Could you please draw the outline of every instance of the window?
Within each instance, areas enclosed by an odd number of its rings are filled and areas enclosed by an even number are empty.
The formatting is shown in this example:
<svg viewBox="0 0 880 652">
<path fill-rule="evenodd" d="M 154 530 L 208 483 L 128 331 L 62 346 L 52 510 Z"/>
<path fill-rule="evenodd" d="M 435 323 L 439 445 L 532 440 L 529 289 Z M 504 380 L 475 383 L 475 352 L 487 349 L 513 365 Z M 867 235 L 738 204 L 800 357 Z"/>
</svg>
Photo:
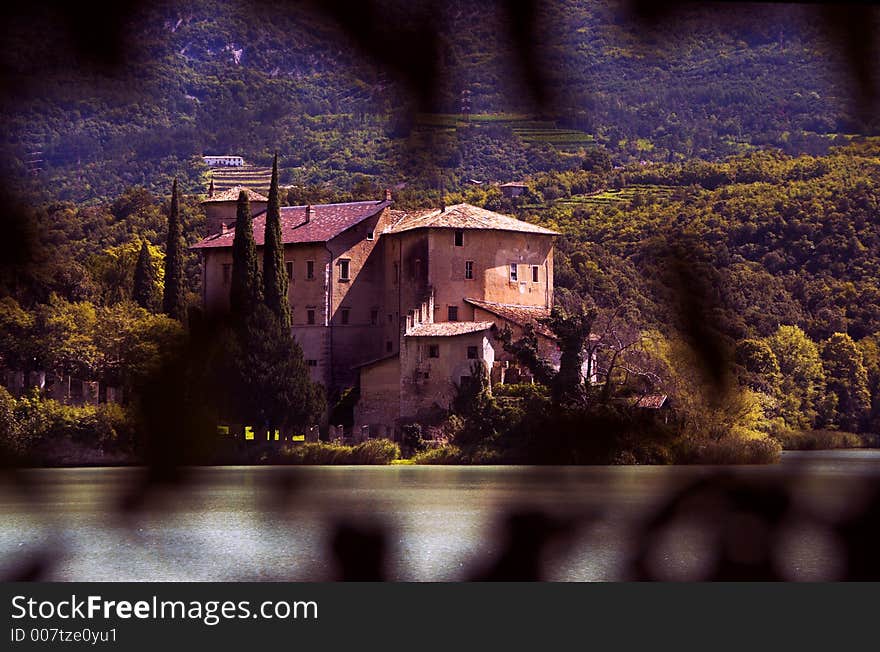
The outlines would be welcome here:
<svg viewBox="0 0 880 652">
<path fill-rule="evenodd" d="M 370 321 L 371 325 L 375 325 L 374 326 L 378 324 L 378 310 L 373 308 L 370 312 Z"/>
<path fill-rule="evenodd" d="M 539 281 L 539 266 L 535 265 L 534 264 L 531 268 L 532 278 L 532 282 L 534 283 L 538 283 Z"/>
<path fill-rule="evenodd" d="M 463 246 L 463 230 L 456 230 L 454 233 L 454 246 L 460 247 Z"/>
<path fill-rule="evenodd" d="M 389 313 L 387 315 L 387 319 L 389 324 L 393 324 L 394 323 L 394 319 L 393 314 Z"/>
<path fill-rule="evenodd" d="M 230 285 L 231 273 L 231 264 L 222 264 L 222 281 L 224 286 Z"/>
<path fill-rule="evenodd" d="M 369 230 L 367 233 L 366 238 L 368 240 L 374 240 L 374 232 L 373 230 Z"/>
<path fill-rule="evenodd" d="M 344 325 L 348 325 L 350 321 L 350 309 L 346 308 L 341 308 L 341 323 Z"/>
<path fill-rule="evenodd" d="M 393 282 L 396 286 L 397 285 L 399 281 L 399 263 L 394 261 L 393 266 Z"/>
<path fill-rule="evenodd" d="M 317 367 L 318 365 L 318 361 L 314 359 L 311 359 L 307 360 L 307 366 L 312 367 Z"/>
<path fill-rule="evenodd" d="M 433 344 L 434 345 L 429 345 L 428 350 L 428 358 L 440 358 L 439 351 L 439 345 Z"/>
<path fill-rule="evenodd" d="M 473 261 L 465 261 L 465 279 L 473 279 Z"/>
<path fill-rule="evenodd" d="M 344 259 L 339 261 L 340 272 L 339 281 L 346 281 L 350 280 L 350 260 Z"/>
<path fill-rule="evenodd" d="M 392 350 L 392 343 L 389 339 L 388 341 L 387 339 L 385 347 L 386 352 L 389 352 L 389 354 Z"/>
<path fill-rule="evenodd" d="M 307 308 L 306 312 L 307 316 L 307 324 L 312 325 L 316 324 L 315 323 L 315 308 Z"/>
<path fill-rule="evenodd" d="M 315 276 L 314 271 L 314 261 L 306 261 L 306 280 L 314 280 Z"/>
<path fill-rule="evenodd" d="M 288 280 L 292 280 L 294 271 L 294 265 L 293 261 L 286 261 L 285 266 Z"/>
<path fill-rule="evenodd" d="M 477 359 L 478 355 L 478 346 L 467 346 L 467 359 Z"/>
<path fill-rule="evenodd" d="M 458 306 L 448 306 L 448 316 L 447 321 L 458 321 Z"/>
<path fill-rule="evenodd" d="M 517 264 L 512 262 L 509 266 L 509 272 L 510 282 L 517 282 L 518 279 Z"/>
</svg>

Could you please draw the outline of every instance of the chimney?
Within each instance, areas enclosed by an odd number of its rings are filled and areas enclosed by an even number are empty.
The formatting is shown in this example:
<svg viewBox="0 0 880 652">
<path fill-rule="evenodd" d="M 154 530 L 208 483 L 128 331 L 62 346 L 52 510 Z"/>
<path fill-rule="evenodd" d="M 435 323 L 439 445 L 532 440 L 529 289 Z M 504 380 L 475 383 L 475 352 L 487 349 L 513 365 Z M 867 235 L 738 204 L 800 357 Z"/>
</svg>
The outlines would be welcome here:
<svg viewBox="0 0 880 652">
<path fill-rule="evenodd" d="M 390 188 L 386 188 L 385 191 L 385 201 L 392 201 L 392 194 Z"/>
<path fill-rule="evenodd" d="M 229 229 L 226 223 L 221 222 L 220 225 L 220 234 L 226 234 L 229 230 Z"/>
<path fill-rule="evenodd" d="M 312 205 L 310 204 L 306 206 L 306 210 L 305 223 L 309 223 L 311 218 L 312 210 Z"/>
</svg>

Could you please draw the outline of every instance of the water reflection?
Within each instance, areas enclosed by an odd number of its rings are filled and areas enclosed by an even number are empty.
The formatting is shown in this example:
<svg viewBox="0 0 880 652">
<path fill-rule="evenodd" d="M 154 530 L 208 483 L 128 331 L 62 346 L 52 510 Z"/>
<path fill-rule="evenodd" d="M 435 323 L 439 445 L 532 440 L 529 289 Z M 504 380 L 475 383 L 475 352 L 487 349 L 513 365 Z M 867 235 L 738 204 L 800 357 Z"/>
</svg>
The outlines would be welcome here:
<svg viewBox="0 0 880 652">
<path fill-rule="evenodd" d="M 15 572 L 27 579 L 136 581 L 393 579 L 398 580 L 527 579 L 606 581 L 626 579 L 757 579 L 816 580 L 866 578 L 877 571 L 869 545 L 877 543 L 876 518 L 864 519 L 865 510 L 877 509 L 875 487 L 880 477 L 880 451 L 787 453 L 781 465 L 724 469 L 705 467 L 225 467 L 192 469 L 190 483 L 151 492 L 137 510 L 119 509 L 121 497 L 142 481 L 143 470 L 111 468 L 32 470 L 24 473 L 39 492 L 20 492 L 8 487 L 0 495 L 3 513 L 0 542 L 7 578 Z"/>
</svg>

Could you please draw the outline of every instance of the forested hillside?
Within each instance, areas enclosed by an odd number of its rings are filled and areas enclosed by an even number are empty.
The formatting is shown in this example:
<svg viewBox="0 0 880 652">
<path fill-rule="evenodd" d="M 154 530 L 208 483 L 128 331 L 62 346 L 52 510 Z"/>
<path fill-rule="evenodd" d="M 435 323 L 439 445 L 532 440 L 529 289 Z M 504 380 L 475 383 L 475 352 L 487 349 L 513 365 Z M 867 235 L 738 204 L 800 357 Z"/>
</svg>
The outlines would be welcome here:
<svg viewBox="0 0 880 652">
<path fill-rule="evenodd" d="M 539 2 L 537 14 L 523 18 L 536 32 L 528 50 L 544 79 L 544 96 L 536 98 L 503 3 L 434 2 L 381 2 L 350 32 L 318 3 L 235 3 L 200 1 L 152 3 L 125 17 L 125 31 L 118 35 L 125 56 L 119 66 L 108 68 L 71 54 L 67 30 L 52 15 L 9 23 L 0 62 L 14 89 L 2 102 L 4 166 L 16 188 L 36 190 L 46 198 L 91 201 L 114 198 L 132 184 L 163 192 L 176 174 L 190 192 L 204 187 L 202 153 L 235 153 L 256 165 L 267 165 L 273 149 L 280 152 L 282 184 L 332 183 L 346 189 L 365 179 L 381 185 L 408 183 L 423 187 L 455 188 L 468 180 L 505 180 L 539 172 L 575 168 L 584 152 L 601 145 L 618 165 L 634 161 L 674 161 L 697 157 L 710 160 L 770 144 L 792 153 L 823 153 L 836 135 L 871 132 L 876 126 L 860 120 L 851 101 L 851 74 L 827 39 L 827 29 L 817 14 L 796 6 L 685 6 L 652 26 L 635 20 L 626 3 Z M 403 49 L 390 63 L 419 56 L 422 45 L 438 56 L 429 103 L 416 104 L 404 75 L 387 61 L 372 59 L 358 35 L 369 28 Z M 38 166 L 36 176 L 22 173 Z"/>
</svg>

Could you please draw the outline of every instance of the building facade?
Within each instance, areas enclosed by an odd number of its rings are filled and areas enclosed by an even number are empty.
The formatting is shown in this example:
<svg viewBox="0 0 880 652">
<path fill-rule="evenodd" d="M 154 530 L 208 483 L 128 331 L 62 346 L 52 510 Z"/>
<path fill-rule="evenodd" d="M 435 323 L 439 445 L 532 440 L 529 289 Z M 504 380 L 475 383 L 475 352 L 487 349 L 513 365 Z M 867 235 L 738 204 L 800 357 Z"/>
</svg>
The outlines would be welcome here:
<svg viewBox="0 0 880 652">
<path fill-rule="evenodd" d="M 389 437 L 408 421 L 428 418 L 447 409 L 458 388 L 476 373 L 490 374 L 494 383 L 522 377 L 496 337 L 500 328 L 510 328 L 516 338 L 528 323 L 535 325 L 541 349 L 551 359 L 559 359 L 553 336 L 536 321 L 548 315 L 553 302 L 553 244 L 556 232 L 467 204 L 409 213 L 393 209 L 390 193 L 378 201 L 283 207 L 281 216 L 293 334 L 302 348 L 313 379 L 325 385 L 331 397 L 347 387 L 359 387 L 360 398 L 355 409 L 355 432 Z M 205 203 L 213 233 L 195 246 L 203 256 L 203 300 L 207 313 L 228 311 L 235 205 L 224 196 L 222 202 L 210 197 Z M 259 259 L 262 254 L 265 226 L 265 207 L 260 205 L 252 225 Z"/>
</svg>

